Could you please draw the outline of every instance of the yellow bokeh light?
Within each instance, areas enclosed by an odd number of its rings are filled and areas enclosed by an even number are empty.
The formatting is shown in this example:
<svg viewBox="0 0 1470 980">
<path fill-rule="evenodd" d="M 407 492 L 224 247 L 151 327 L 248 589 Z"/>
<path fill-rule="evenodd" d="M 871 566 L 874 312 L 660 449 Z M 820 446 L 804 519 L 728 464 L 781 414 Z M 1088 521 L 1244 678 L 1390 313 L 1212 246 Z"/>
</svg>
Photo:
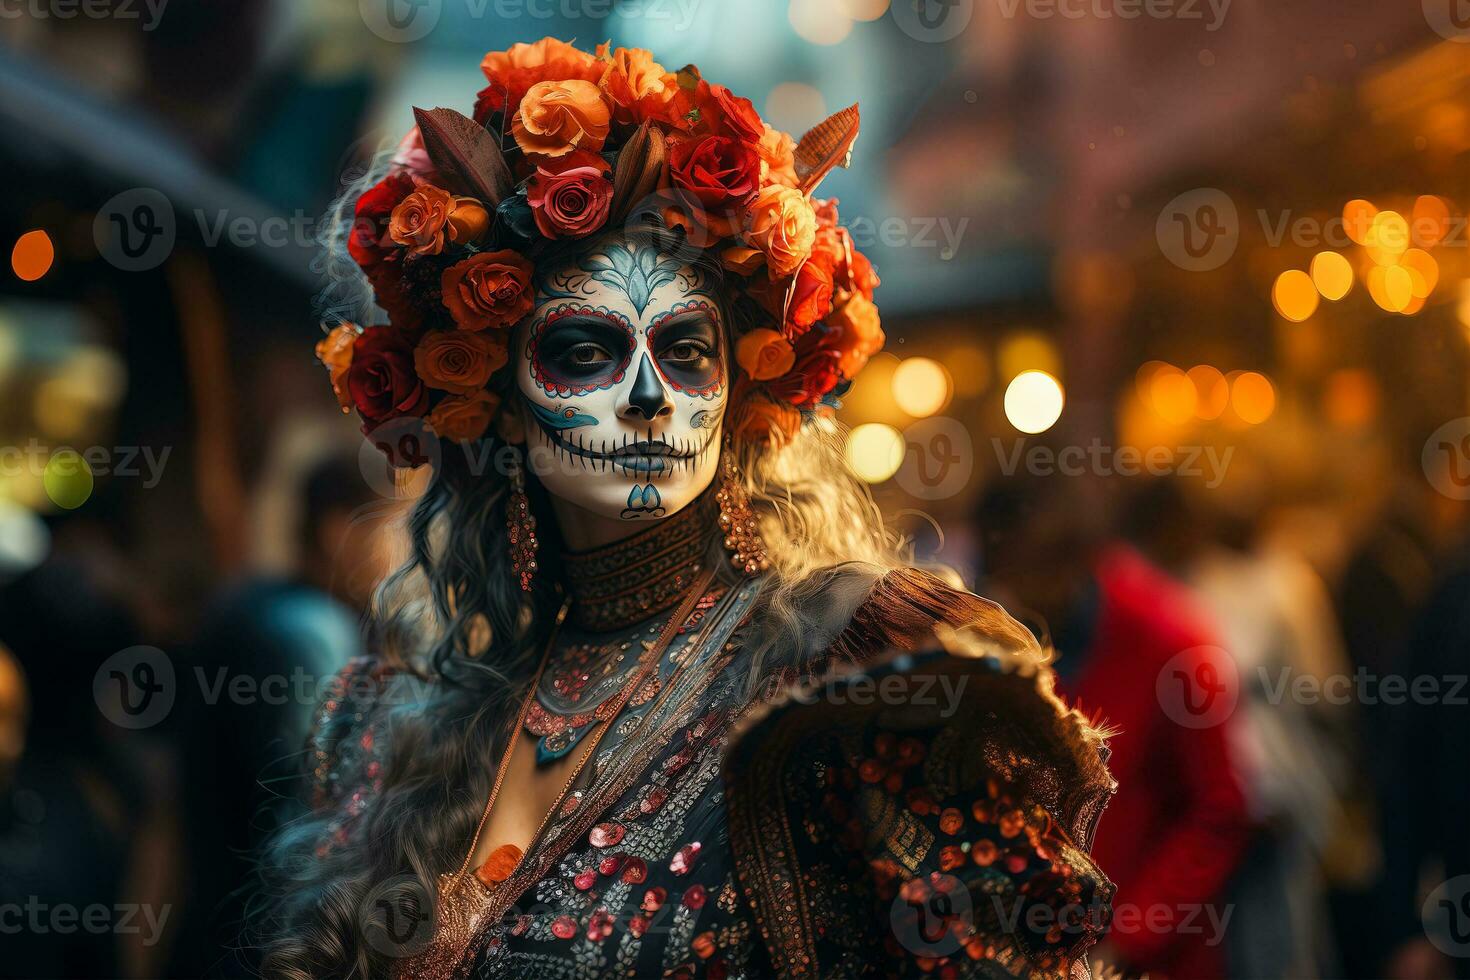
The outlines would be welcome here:
<svg viewBox="0 0 1470 980">
<path fill-rule="evenodd" d="M 955 394 L 963 398 L 972 398 L 983 394 L 990 384 L 990 360 L 985 350 L 977 346 L 963 346 L 951 350 L 946 357 Z"/>
<path fill-rule="evenodd" d="M 1427 298 L 1433 291 L 1438 282 L 1439 270 L 1437 261 L 1427 252 L 1418 248 L 1411 248 L 1402 256 L 1401 265 L 1410 272 L 1413 278 L 1413 297 L 1421 299 Z"/>
<path fill-rule="evenodd" d="M 1383 292 L 1389 304 L 1387 308 L 1395 312 L 1403 312 L 1414 298 L 1413 279 L 1409 271 L 1401 266 L 1390 266 L 1383 269 Z"/>
<path fill-rule="evenodd" d="M 884 482 L 896 473 L 904 458 L 904 442 L 902 434 L 895 428 L 884 423 L 868 423 L 855 427 L 849 434 L 846 447 L 846 458 L 853 471 L 866 482 L 873 484 Z"/>
<path fill-rule="evenodd" d="M 69 510 L 78 508 L 91 496 L 94 485 L 93 474 L 82 456 L 73 450 L 65 449 L 54 452 L 43 469 L 43 484 L 48 498 L 58 507 Z"/>
<path fill-rule="evenodd" d="M 1276 401 L 1274 388 L 1268 378 L 1257 372 L 1245 371 L 1234 375 L 1231 381 L 1230 404 L 1236 416 L 1248 424 L 1259 424 L 1269 418 L 1274 412 Z"/>
<path fill-rule="evenodd" d="M 893 397 L 892 379 L 900 363 L 899 359 L 890 352 L 881 352 L 872 358 L 856 378 L 852 386 L 842 398 L 842 416 L 848 424 L 855 425 L 865 422 L 891 419 L 897 410 Z"/>
<path fill-rule="evenodd" d="M 1222 372 L 1212 366 L 1203 364 L 1192 367 L 1187 373 L 1187 378 L 1191 381 L 1196 394 L 1195 416 L 1206 421 L 1218 418 L 1225 411 L 1229 401 L 1229 386 Z"/>
<path fill-rule="evenodd" d="M 1197 405 L 1197 394 L 1193 383 L 1186 374 L 1177 367 L 1168 366 L 1155 371 L 1150 386 L 1150 403 L 1158 414 L 1167 421 L 1176 424 L 1180 424 L 1194 417 Z"/>
<path fill-rule="evenodd" d="M 1055 346 L 1048 337 L 1032 331 L 1023 331 L 1011 335 L 1002 340 L 998 350 L 998 363 L 1002 377 L 1014 377 L 1026 371 L 1043 371 L 1057 377 L 1060 373 L 1060 359 Z"/>
<path fill-rule="evenodd" d="M 1004 398 L 1005 414 L 1012 425 L 1021 432 L 1034 434 L 1046 431 L 1060 418 L 1065 402 L 1065 396 L 1061 385 L 1056 378 L 1046 372 L 1038 370 L 1028 370 L 1017 375 L 1007 387 Z"/>
<path fill-rule="evenodd" d="M 36 229 L 22 234 L 17 240 L 12 251 L 12 268 L 17 277 L 28 282 L 39 280 L 51 269 L 55 258 L 55 250 L 51 239 L 45 230 Z"/>
<path fill-rule="evenodd" d="M 839 6 L 848 16 L 855 20 L 869 22 L 878 20 L 889 10 L 890 0 L 840 0 Z"/>
<path fill-rule="evenodd" d="M 764 110 L 764 118 L 774 127 L 786 131 L 803 132 L 828 115 L 825 100 L 818 88 L 808 84 L 799 82 L 784 82 L 775 86 L 767 97 Z"/>
<path fill-rule="evenodd" d="M 1450 227 L 1450 212 L 1446 200 L 1432 195 L 1424 195 L 1416 198 L 1411 213 L 1411 237 L 1414 243 L 1423 248 L 1430 248 L 1437 244 L 1445 237 Z"/>
<path fill-rule="evenodd" d="M 949 373 L 942 365 L 931 359 L 923 357 L 912 357 L 902 361 L 895 372 L 892 381 L 894 399 L 903 411 L 916 418 L 923 418 L 936 414 L 948 404 L 952 390 Z"/>
<path fill-rule="evenodd" d="M 1375 263 L 1382 265 L 1394 265 L 1409 246 L 1409 226 L 1407 220 L 1395 211 L 1383 211 L 1375 215 L 1370 225 L 1364 244 L 1366 250 Z"/>
<path fill-rule="evenodd" d="M 1332 301 L 1340 300 L 1350 292 L 1353 282 L 1353 273 L 1351 265 L 1342 254 L 1332 251 L 1322 251 L 1312 258 L 1310 269 L 1310 275 L 1317 290 L 1325 298 Z"/>
<path fill-rule="evenodd" d="M 853 22 L 851 17 L 830 0 L 791 0 L 788 11 L 788 19 L 799 37 L 811 43 L 824 46 L 838 44 L 847 37 L 852 28 Z"/>
<path fill-rule="evenodd" d="M 1283 318 L 1295 322 L 1300 322 L 1309 318 L 1316 309 L 1319 301 L 1319 294 L 1311 276 L 1300 270 L 1293 269 L 1282 272 L 1277 278 L 1272 290 L 1272 301 L 1277 311 Z"/>
<path fill-rule="evenodd" d="M 1361 246 L 1367 243 L 1369 228 L 1378 211 L 1372 203 L 1363 199 L 1355 199 L 1347 202 L 1343 210 L 1343 218 L 1345 230 L 1350 239 Z"/>
<path fill-rule="evenodd" d="M 1155 359 L 1147 361 L 1138 368 L 1135 375 L 1135 388 L 1139 399 L 1144 405 L 1153 408 L 1152 393 L 1152 382 L 1157 373 L 1166 369 L 1173 369 L 1173 365 L 1160 360 Z"/>
</svg>

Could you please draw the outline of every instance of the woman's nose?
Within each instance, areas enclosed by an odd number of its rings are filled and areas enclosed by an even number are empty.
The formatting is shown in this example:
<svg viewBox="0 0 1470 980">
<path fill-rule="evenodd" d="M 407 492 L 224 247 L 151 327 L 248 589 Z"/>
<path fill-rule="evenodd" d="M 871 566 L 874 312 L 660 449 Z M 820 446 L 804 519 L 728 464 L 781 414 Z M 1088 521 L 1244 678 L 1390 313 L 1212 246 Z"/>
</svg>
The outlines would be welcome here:
<svg viewBox="0 0 1470 980">
<path fill-rule="evenodd" d="M 647 421 L 672 415 L 674 408 L 672 400 L 649 355 L 645 352 L 641 356 L 638 369 L 632 385 L 627 391 L 626 398 L 618 407 L 619 416 L 626 419 L 636 415 Z"/>
</svg>

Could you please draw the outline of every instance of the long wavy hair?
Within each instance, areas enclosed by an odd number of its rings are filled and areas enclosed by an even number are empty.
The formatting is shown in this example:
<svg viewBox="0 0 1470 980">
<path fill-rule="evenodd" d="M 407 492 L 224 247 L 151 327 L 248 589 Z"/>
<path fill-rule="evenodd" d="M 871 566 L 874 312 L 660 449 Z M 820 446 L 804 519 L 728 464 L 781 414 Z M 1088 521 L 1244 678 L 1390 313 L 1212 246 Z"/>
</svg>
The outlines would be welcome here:
<svg viewBox="0 0 1470 980">
<path fill-rule="evenodd" d="M 318 850 L 336 813 L 307 813 L 280 830 L 266 852 L 248 940 L 259 944 L 263 974 L 281 980 L 388 976 L 392 962 L 366 940 L 367 928 L 389 908 L 410 908 L 435 893 L 438 875 L 457 866 L 483 807 L 503 745 L 502 722 L 525 692 L 561 601 L 550 575 L 540 575 L 531 594 L 523 593 L 512 569 L 506 519 L 507 481 L 473 462 L 493 458 L 502 446 L 492 435 L 471 454 L 450 447 L 402 528 L 409 557 L 377 590 L 372 614 L 377 656 L 413 681 L 379 706 L 380 730 L 387 733 L 381 792 L 373 797 L 348 838 L 323 856 Z M 841 429 L 830 417 L 810 419 L 788 445 L 749 444 L 735 447 L 739 473 L 760 525 L 772 564 L 757 601 L 758 634 L 749 681 L 752 696 L 772 667 L 772 651 L 797 649 L 810 624 L 802 615 L 839 565 L 860 563 L 881 572 L 901 564 L 901 545 L 887 529 L 869 492 L 844 463 Z M 357 319 L 373 308 L 366 283 L 344 250 L 353 201 L 384 172 L 381 158 L 339 201 L 323 260 L 329 286 L 321 298 L 327 319 Z M 528 473 L 528 492 L 541 532 L 543 553 L 555 553 L 556 520 L 544 489 Z M 510 372 L 504 367 L 492 381 L 506 396 L 514 393 Z M 719 536 L 712 535 L 710 562 L 724 562 Z"/>
</svg>

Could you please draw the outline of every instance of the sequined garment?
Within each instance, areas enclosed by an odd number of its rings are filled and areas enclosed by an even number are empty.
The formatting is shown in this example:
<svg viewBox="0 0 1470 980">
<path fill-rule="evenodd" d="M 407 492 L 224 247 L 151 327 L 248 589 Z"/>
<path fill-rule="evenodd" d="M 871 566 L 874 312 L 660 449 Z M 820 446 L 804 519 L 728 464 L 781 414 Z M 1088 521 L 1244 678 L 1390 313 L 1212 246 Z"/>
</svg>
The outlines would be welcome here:
<svg viewBox="0 0 1470 980">
<path fill-rule="evenodd" d="M 848 570 L 835 574 L 802 635 L 803 648 L 780 650 L 765 684 L 752 684 L 752 653 L 763 633 L 757 580 L 713 588 L 665 652 L 659 676 L 675 679 L 671 690 L 644 708 L 626 710 L 605 736 L 575 793 L 510 878 L 494 891 L 484 928 L 453 975 L 474 978 L 948 976 L 1075 979 L 1087 975 L 1084 954 L 1106 926 L 1112 886 L 1085 855 L 1093 826 L 1111 789 L 1096 736 L 1050 694 L 1047 669 L 1001 651 L 967 648 L 959 656 L 938 649 L 935 626 L 966 626 L 982 601 L 909 569 L 883 576 Z M 792 683 L 836 665 L 848 665 L 821 697 L 794 697 Z M 907 682 L 898 713 L 852 685 Z M 913 680 L 923 678 L 954 697 L 923 699 Z"/>
</svg>

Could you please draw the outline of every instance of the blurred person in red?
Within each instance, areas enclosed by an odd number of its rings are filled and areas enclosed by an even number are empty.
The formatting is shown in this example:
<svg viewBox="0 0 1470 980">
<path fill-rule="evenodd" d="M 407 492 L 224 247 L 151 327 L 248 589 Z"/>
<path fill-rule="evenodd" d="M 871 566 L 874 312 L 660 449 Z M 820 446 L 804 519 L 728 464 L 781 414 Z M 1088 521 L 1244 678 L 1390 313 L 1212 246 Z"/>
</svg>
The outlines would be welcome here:
<svg viewBox="0 0 1470 980">
<path fill-rule="evenodd" d="M 1247 846 L 1250 824 L 1239 766 L 1232 754 L 1226 708 L 1236 694 L 1217 679 L 1229 676 L 1212 627 L 1189 591 L 1102 528 L 1100 494 L 1084 498 L 1076 481 L 1005 479 L 987 492 L 978 512 L 984 573 L 992 593 L 1024 619 L 1030 611 L 1040 635 L 1050 631 L 1061 689 L 1083 710 L 1117 733 L 1110 741 L 1110 767 L 1119 787 L 1099 827 L 1094 853 L 1118 887 L 1112 928 L 1097 958 L 1127 975 L 1202 980 L 1227 977 L 1225 941 L 1232 911 L 1221 897 Z"/>
</svg>

